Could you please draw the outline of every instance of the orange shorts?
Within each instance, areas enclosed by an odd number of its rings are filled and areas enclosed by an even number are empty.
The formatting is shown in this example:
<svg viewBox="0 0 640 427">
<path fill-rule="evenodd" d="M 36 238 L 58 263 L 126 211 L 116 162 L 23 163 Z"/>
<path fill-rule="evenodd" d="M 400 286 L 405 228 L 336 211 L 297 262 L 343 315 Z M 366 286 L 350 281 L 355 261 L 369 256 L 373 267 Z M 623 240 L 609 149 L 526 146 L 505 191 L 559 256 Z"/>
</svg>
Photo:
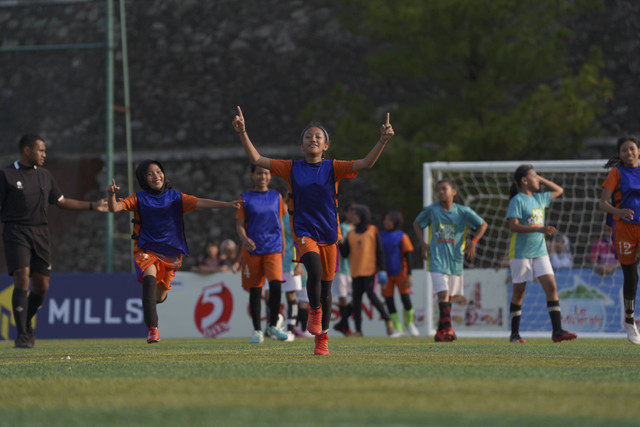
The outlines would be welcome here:
<svg viewBox="0 0 640 427">
<path fill-rule="evenodd" d="M 622 265 L 629 265 L 634 264 L 637 260 L 640 238 L 640 224 L 633 224 L 622 221 L 616 221 L 614 231 L 614 243 L 618 259 Z"/>
<path fill-rule="evenodd" d="M 331 281 L 334 279 L 337 265 L 337 258 L 338 248 L 337 243 L 333 244 L 325 245 L 318 244 L 314 239 L 305 236 L 301 237 L 293 236 L 294 242 L 299 252 L 299 256 L 301 259 L 303 255 L 309 252 L 314 252 L 320 255 L 323 271 L 321 281 Z"/>
<path fill-rule="evenodd" d="M 258 288 L 263 286 L 265 281 L 265 276 L 268 281 L 276 280 L 283 281 L 282 264 L 282 253 L 272 253 L 261 255 L 251 255 L 247 250 L 243 248 L 242 253 L 242 257 L 243 261 L 241 269 L 242 283 L 243 288 Z"/>
<path fill-rule="evenodd" d="M 410 287 L 406 285 L 407 273 L 402 273 L 395 276 L 389 276 L 388 281 L 382 288 L 382 293 L 383 297 L 393 297 L 394 293 L 394 287 L 397 287 L 400 294 L 409 294 L 410 290 Z"/>
<path fill-rule="evenodd" d="M 171 289 L 171 282 L 175 276 L 175 272 L 182 266 L 182 255 L 162 255 L 149 251 L 139 250 L 134 253 L 134 259 L 138 276 L 138 282 L 142 283 L 143 272 L 151 266 L 154 265 L 157 271 L 156 274 L 157 288 L 165 290 Z"/>
</svg>

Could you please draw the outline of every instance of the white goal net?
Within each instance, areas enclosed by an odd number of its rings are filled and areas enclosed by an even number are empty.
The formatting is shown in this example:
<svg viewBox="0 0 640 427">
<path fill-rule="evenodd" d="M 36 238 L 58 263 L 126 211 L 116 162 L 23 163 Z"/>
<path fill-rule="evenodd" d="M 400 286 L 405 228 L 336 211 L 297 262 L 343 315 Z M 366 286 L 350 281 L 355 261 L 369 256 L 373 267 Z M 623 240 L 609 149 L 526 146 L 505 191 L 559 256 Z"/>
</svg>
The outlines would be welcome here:
<svg viewBox="0 0 640 427">
<path fill-rule="evenodd" d="M 565 191 L 561 197 L 551 202 L 550 208 L 546 210 L 546 224 L 557 227 L 556 237 L 547 240 L 554 267 L 562 310 L 564 328 L 572 331 L 598 334 L 623 332 L 621 293 L 622 275 L 614 256 L 608 251 L 610 231 L 606 226 L 606 215 L 598 207 L 602 184 L 609 170 L 602 168 L 607 160 L 577 160 L 572 161 L 494 162 L 437 162 L 424 164 L 424 206 L 436 202 L 435 186 L 439 179 L 450 178 L 455 182 L 458 190 L 456 202 L 470 207 L 488 223 L 488 230 L 478 245 L 475 259 L 465 264 L 465 298 L 453 305 L 452 312 L 455 327 L 464 331 L 498 331 L 505 332 L 509 330 L 509 303 L 512 289 L 508 274 L 508 247 L 511 234 L 507 225 L 506 215 L 509 201 L 509 191 L 516 168 L 522 164 L 531 164 L 540 175 L 562 186 Z M 544 294 L 539 284 L 531 283 L 527 285 L 520 330 L 524 333 L 538 332 L 550 333 L 551 328 Z M 437 303 L 434 299 L 427 279 L 425 324 L 431 331 L 437 318 Z"/>
</svg>

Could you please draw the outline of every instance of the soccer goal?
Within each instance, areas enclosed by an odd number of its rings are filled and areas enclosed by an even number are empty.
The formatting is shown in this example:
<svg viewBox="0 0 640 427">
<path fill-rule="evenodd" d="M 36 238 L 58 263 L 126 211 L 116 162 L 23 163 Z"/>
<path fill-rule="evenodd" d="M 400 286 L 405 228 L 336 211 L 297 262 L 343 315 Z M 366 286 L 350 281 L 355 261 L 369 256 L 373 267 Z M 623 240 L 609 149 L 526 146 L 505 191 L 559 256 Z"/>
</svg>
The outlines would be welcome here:
<svg viewBox="0 0 640 427">
<path fill-rule="evenodd" d="M 622 276 L 615 257 L 609 249 L 610 230 L 606 225 L 606 214 L 598 208 L 602 184 L 609 170 L 603 167 L 607 160 L 577 160 L 573 161 L 491 162 L 436 162 L 423 164 L 424 182 L 423 193 L 424 206 L 436 202 L 435 187 L 439 179 L 450 178 L 457 184 L 457 202 L 471 207 L 488 223 L 488 230 L 478 245 L 475 259 L 470 262 L 465 261 L 465 296 L 453 304 L 452 315 L 456 332 L 506 333 L 510 330 L 509 305 L 512 290 L 508 267 L 508 247 L 511 234 L 507 225 L 506 215 L 509 201 L 509 191 L 516 168 L 524 163 L 531 164 L 540 175 L 562 186 L 565 191 L 561 197 L 551 202 L 550 208 L 546 210 L 546 224 L 556 227 L 558 233 L 546 241 L 553 261 L 562 311 L 563 327 L 568 330 L 597 335 L 623 332 Z M 528 283 L 522 310 L 521 332 L 547 334 L 551 329 L 544 293 L 538 283 Z M 425 325 L 432 333 L 437 320 L 437 305 L 427 273 L 425 299 Z"/>
</svg>

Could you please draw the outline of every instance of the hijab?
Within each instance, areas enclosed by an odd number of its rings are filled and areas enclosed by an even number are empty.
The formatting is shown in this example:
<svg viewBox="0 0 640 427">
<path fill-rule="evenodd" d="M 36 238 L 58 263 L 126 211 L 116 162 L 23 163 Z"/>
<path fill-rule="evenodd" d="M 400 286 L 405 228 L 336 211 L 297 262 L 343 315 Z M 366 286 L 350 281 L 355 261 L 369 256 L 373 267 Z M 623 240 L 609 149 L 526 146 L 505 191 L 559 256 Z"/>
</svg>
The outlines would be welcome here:
<svg viewBox="0 0 640 427">
<path fill-rule="evenodd" d="M 153 194 L 162 194 L 167 190 L 171 188 L 171 186 L 165 174 L 164 183 L 162 189 L 158 191 L 151 188 L 148 183 L 146 178 L 147 170 L 151 164 L 156 164 L 161 170 L 164 175 L 164 169 L 160 162 L 156 160 L 149 159 L 145 159 L 139 163 L 136 169 L 135 174 L 138 182 L 141 188 L 146 192 Z"/>
</svg>

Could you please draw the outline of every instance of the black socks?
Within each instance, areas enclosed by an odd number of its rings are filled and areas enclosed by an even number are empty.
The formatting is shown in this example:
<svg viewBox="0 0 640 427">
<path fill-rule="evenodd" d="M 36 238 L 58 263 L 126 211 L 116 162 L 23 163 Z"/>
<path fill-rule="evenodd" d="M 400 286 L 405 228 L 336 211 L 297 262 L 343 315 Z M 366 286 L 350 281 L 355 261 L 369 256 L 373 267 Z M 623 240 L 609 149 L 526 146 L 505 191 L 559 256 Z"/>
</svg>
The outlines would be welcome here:
<svg viewBox="0 0 640 427">
<path fill-rule="evenodd" d="M 158 318 L 156 308 L 156 293 L 157 281 L 155 277 L 151 275 L 143 276 L 142 287 L 142 297 L 144 320 L 147 328 L 158 326 Z"/>
</svg>

